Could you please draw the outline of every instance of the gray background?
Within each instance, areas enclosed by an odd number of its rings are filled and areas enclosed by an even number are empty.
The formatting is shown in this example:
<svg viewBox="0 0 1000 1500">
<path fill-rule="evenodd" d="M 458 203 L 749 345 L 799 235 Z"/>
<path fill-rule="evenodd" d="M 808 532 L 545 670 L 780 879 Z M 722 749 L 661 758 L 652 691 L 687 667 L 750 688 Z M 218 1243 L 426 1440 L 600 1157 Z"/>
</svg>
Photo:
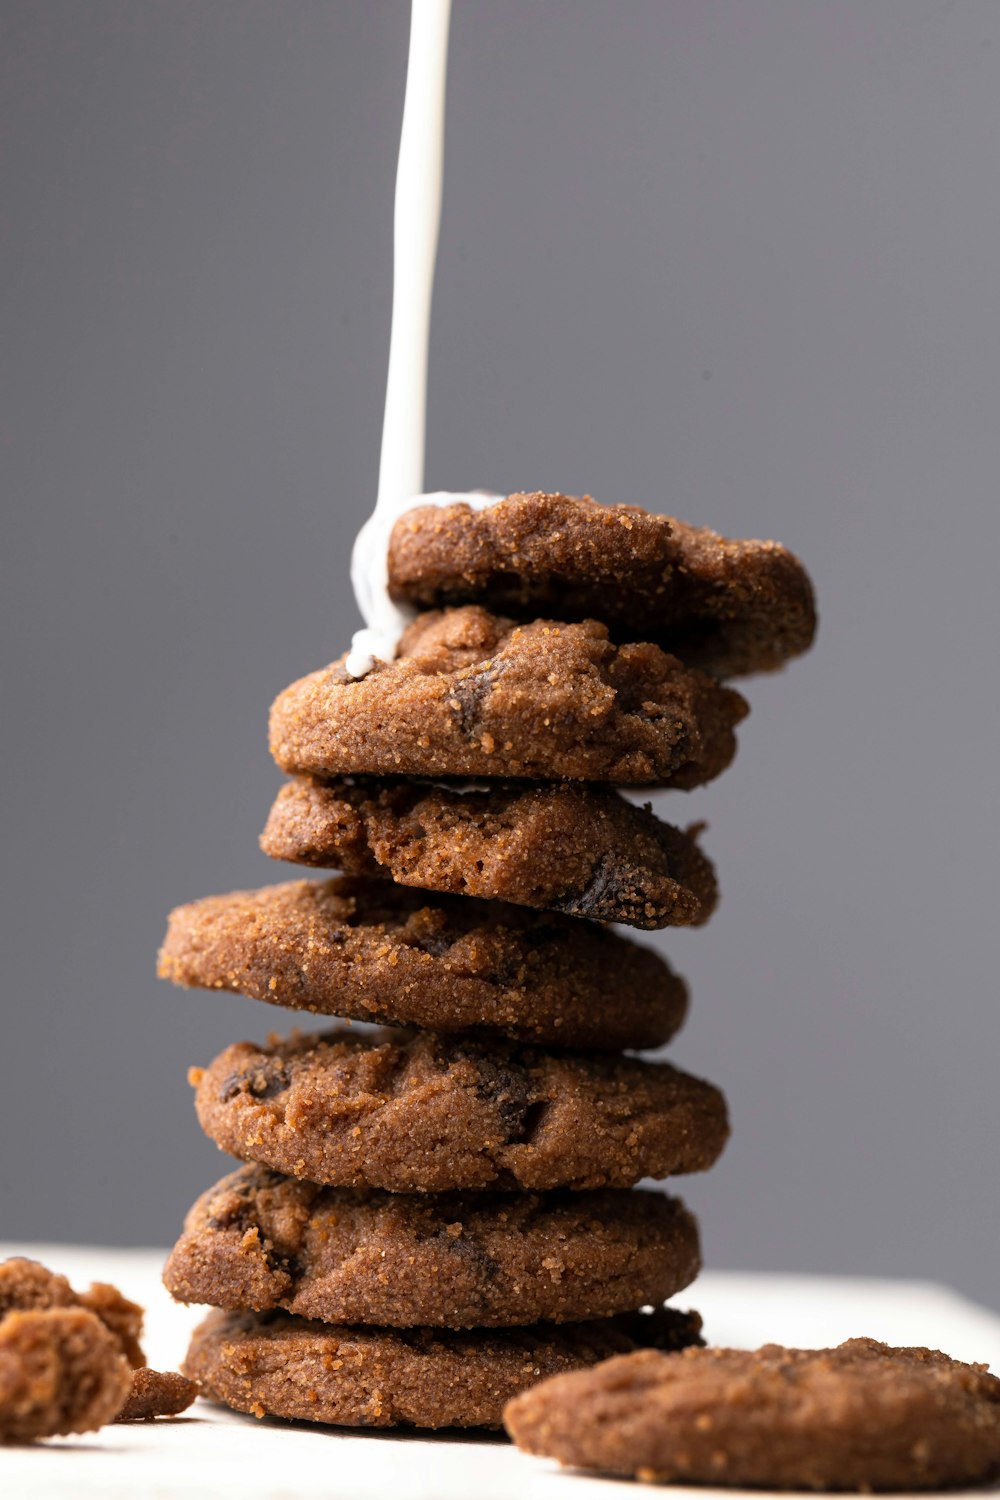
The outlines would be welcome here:
<svg viewBox="0 0 1000 1500">
<path fill-rule="evenodd" d="M 693 983 L 693 1015 L 676 1055 L 728 1088 L 736 1136 L 718 1171 L 687 1183 L 714 1266 L 934 1276 L 998 1305 L 997 1250 L 997 567 L 1000 448 L 1000 7 L 992 0 L 455 1 L 448 103 L 447 178 L 430 373 L 428 487 L 556 488 L 645 503 L 733 533 L 779 536 L 809 562 L 824 615 L 816 652 L 781 676 L 757 681 L 736 767 L 709 789 L 660 799 L 666 817 L 707 816 L 725 901 L 707 931 L 657 938 Z M 201 895 L 283 877 L 254 844 L 279 779 L 265 752 L 266 708 L 277 689 L 341 651 L 356 620 L 347 575 L 349 543 L 375 492 L 389 316 L 391 202 L 409 15 L 404 4 L 333 0 L 6 0 L 1 10 L 3 117 L 3 927 L 0 1235 L 166 1245 L 190 1202 L 226 1165 L 195 1127 L 184 1068 L 289 1019 L 243 998 L 169 990 L 152 973 L 167 908 Z"/>
</svg>

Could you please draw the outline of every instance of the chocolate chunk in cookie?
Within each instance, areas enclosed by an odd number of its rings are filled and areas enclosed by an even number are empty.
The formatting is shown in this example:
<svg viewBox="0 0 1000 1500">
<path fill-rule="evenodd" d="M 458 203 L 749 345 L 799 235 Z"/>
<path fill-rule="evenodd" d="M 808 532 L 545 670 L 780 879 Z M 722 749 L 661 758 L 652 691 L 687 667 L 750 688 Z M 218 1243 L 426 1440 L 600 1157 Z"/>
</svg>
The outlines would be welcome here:
<svg viewBox="0 0 1000 1500">
<path fill-rule="evenodd" d="M 594 1319 L 662 1302 L 692 1282 L 700 1266 L 697 1224 L 681 1202 L 655 1192 L 608 1190 L 581 1195 L 478 1193 L 410 1195 L 365 1189 L 325 1188 L 277 1174 L 259 1166 L 244 1166 L 204 1194 L 188 1213 L 184 1233 L 167 1261 L 163 1280 L 175 1299 L 236 1310 L 277 1308 L 326 1322 L 388 1326 L 487 1327 Z"/>
<path fill-rule="evenodd" d="M 695 787 L 724 771 L 735 753 L 734 727 L 748 712 L 744 698 L 647 643 L 613 645 L 604 626 L 591 620 L 571 625 L 539 620 L 520 626 L 475 606 L 421 615 L 404 634 L 396 661 L 380 663 L 362 680 L 348 678 L 342 660 L 293 684 L 277 698 L 270 715 L 271 753 L 285 772 L 321 775 L 359 774 L 584 781 Z"/>
<path fill-rule="evenodd" d="M 595 618 L 607 624 L 614 639 L 650 641 L 721 678 L 775 669 L 810 646 L 816 629 L 815 603 L 808 575 L 793 554 L 776 542 L 728 539 L 715 532 L 631 506 L 602 506 L 587 498 L 519 493 L 479 512 L 460 502 L 447 507 L 417 506 L 402 516 L 392 532 L 389 550 L 389 587 L 393 599 L 424 609 L 479 603 L 494 611 L 521 618 L 553 614 L 564 620 Z"/>
<path fill-rule="evenodd" d="M 203 900 L 173 911 L 159 962 L 160 975 L 179 984 L 234 991 L 286 1007 L 365 1020 L 417 1025 L 440 1033 L 477 1032 L 584 1048 L 656 1047 L 674 1035 L 685 1018 L 687 989 L 659 955 L 604 928 L 563 916 L 540 915 L 521 907 L 424 893 L 385 882 L 340 878 L 322 882 L 298 882 Z"/>
<path fill-rule="evenodd" d="M 29 1442 L 40 1438 L 94 1430 L 113 1420 L 125 1401 L 131 1387 L 131 1371 L 118 1340 L 96 1314 L 78 1306 L 55 1306 L 26 1311 L 9 1311 L 0 1322 L 0 1442 Z"/>
<path fill-rule="evenodd" d="M 552 1053 L 508 1043 L 441 1038 L 427 1033 L 379 1033 L 365 1037 L 338 1030 L 319 1036 L 296 1036 L 261 1047 L 245 1042 L 227 1048 L 206 1070 L 192 1070 L 198 1117 L 203 1129 L 223 1150 L 296 1177 L 335 1186 L 368 1186 L 403 1192 L 485 1188 L 630 1187 L 646 1176 L 659 1177 L 708 1169 L 719 1156 L 729 1132 L 725 1102 L 718 1089 L 667 1064 L 612 1054 Z"/>
<path fill-rule="evenodd" d="M 919 1490 L 977 1483 L 1000 1473 L 1000 1381 L 981 1366 L 963 1364 L 924 1348 L 897 1349 L 860 1337 L 832 1349 L 800 1350 L 770 1345 L 754 1352 L 709 1348 L 668 1355 L 646 1351 L 615 1359 L 581 1374 L 560 1377 L 519 1396 L 505 1412 L 506 1429 L 520 1447 L 576 1467 L 684 1484 L 818 1490 Z"/>
<path fill-rule="evenodd" d="M 343 778 L 331 782 L 303 776 L 287 784 L 278 795 L 260 842 L 269 856 L 308 865 L 338 868 L 357 876 L 387 876 L 399 883 L 429 890 L 503 901 L 647 929 L 676 925 L 702 925 L 713 910 L 718 895 L 712 866 L 696 845 L 695 830 L 680 831 L 608 789 L 570 785 L 499 784 L 472 789 L 394 779 Z"/>
<path fill-rule="evenodd" d="M 547 1376 L 593 1364 L 612 1355 L 647 1345 L 676 1349 L 699 1341 L 699 1316 L 661 1309 L 653 1313 L 583 1324 L 539 1325 L 500 1331 L 391 1330 L 328 1325 L 280 1313 L 212 1313 L 195 1331 L 183 1369 L 205 1396 L 259 1418 L 269 1416 L 340 1425 L 385 1428 L 500 1427 L 503 1407 L 512 1397 Z"/>
</svg>

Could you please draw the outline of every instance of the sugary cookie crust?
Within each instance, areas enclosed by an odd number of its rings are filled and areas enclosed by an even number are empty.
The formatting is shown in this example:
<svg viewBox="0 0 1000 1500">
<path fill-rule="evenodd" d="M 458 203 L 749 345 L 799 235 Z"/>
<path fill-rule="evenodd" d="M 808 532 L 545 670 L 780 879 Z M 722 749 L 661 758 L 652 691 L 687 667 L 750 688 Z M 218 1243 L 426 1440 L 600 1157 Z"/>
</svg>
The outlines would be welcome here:
<svg viewBox="0 0 1000 1500">
<path fill-rule="evenodd" d="M 729 1132 L 725 1101 L 718 1089 L 667 1064 L 613 1054 L 555 1053 L 506 1043 L 441 1038 L 428 1033 L 383 1033 L 362 1037 L 342 1029 L 318 1036 L 295 1036 L 259 1047 L 247 1042 L 228 1047 L 207 1069 L 193 1069 L 197 1115 L 204 1131 L 229 1153 L 317 1183 L 429 1192 L 496 1187 L 525 1189 L 630 1187 L 641 1179 L 705 1170 L 718 1158 Z"/>
<path fill-rule="evenodd" d="M 387 876 L 399 883 L 435 891 L 509 902 L 648 929 L 705 923 L 714 908 L 718 894 L 712 866 L 698 848 L 693 832 L 682 832 L 608 789 L 570 785 L 528 786 L 512 783 L 467 790 L 411 781 L 345 777 L 331 782 L 300 776 L 281 789 L 261 838 L 261 848 L 271 857 L 314 866 L 339 868 L 356 876 Z"/>
<path fill-rule="evenodd" d="M 163 1279 L 175 1299 L 236 1310 L 277 1308 L 326 1322 L 386 1326 L 485 1327 L 588 1320 L 661 1303 L 691 1283 L 700 1266 L 697 1224 L 681 1202 L 655 1192 L 607 1190 L 584 1195 L 469 1193 L 414 1195 L 348 1188 L 324 1188 L 255 1166 L 244 1166 L 201 1196 L 187 1215 L 184 1233 L 168 1259 Z"/>
</svg>

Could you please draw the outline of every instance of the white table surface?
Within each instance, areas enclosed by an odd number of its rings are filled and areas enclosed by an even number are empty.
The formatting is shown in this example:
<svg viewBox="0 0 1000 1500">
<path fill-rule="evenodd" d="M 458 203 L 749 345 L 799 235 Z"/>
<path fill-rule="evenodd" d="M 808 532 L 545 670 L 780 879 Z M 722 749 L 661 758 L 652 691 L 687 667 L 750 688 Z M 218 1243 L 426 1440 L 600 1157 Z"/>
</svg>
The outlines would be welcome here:
<svg viewBox="0 0 1000 1500">
<path fill-rule="evenodd" d="M 170 1421 L 107 1427 L 96 1433 L 0 1450 L 0 1500 L 41 1500 L 45 1497 L 183 1497 L 187 1500 L 313 1500 L 581 1500 L 607 1500 L 628 1495 L 626 1482 L 585 1477 L 526 1456 L 496 1437 L 432 1437 L 316 1427 L 239 1416 L 199 1400 L 183 1417 Z M 1000 1317 L 941 1286 L 920 1282 L 708 1272 L 677 1303 L 697 1307 L 704 1317 L 706 1335 L 711 1343 L 751 1347 L 767 1341 L 802 1346 L 831 1345 L 861 1333 L 898 1345 L 929 1345 L 964 1360 L 986 1362 L 1000 1371 Z M 111 1281 L 147 1309 L 145 1347 L 154 1368 L 176 1369 L 201 1310 L 174 1306 L 158 1281 L 165 1252 L 0 1243 L 0 1257 L 29 1254 L 81 1286 L 93 1280 Z M 725 1492 L 677 1488 L 664 1492 L 704 1500 Z M 1000 1495 L 1000 1485 L 976 1494 Z"/>
</svg>

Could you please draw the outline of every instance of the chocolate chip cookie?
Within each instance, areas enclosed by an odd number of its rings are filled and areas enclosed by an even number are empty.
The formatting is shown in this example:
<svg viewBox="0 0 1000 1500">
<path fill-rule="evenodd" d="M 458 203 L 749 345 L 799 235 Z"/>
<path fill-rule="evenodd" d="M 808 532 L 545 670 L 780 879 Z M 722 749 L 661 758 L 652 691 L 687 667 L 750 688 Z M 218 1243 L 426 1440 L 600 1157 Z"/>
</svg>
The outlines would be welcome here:
<svg viewBox="0 0 1000 1500">
<path fill-rule="evenodd" d="M 810 647 L 815 631 L 816 613 L 810 578 L 794 555 L 776 542 L 733 539 L 628 505 L 600 506 L 589 499 L 537 493 L 517 494 L 479 512 L 460 502 L 448 507 L 414 507 L 396 523 L 389 545 L 389 588 L 393 599 L 424 609 L 479 603 L 496 612 L 523 618 L 552 614 L 568 621 L 593 617 L 607 623 L 615 640 L 648 640 L 719 677 L 771 670 Z"/>
<path fill-rule="evenodd" d="M 570 785 L 500 784 L 473 789 L 395 779 L 345 778 L 329 781 L 300 776 L 281 789 L 261 838 L 261 848 L 271 857 L 308 865 L 338 868 L 357 876 L 386 876 L 403 885 L 518 904 L 647 929 L 704 923 L 715 907 L 717 890 L 713 868 L 696 844 L 697 828 L 683 833 L 610 790 Z"/>
<path fill-rule="evenodd" d="M 206 1069 L 192 1069 L 198 1118 L 207 1135 L 232 1154 L 314 1182 L 338 1186 L 368 1186 L 403 1192 L 485 1188 L 630 1187 L 646 1176 L 658 1178 L 707 1169 L 719 1156 L 729 1132 L 725 1102 L 718 1089 L 667 1064 L 618 1055 L 547 1052 L 511 1043 L 442 1038 L 428 1033 L 383 1032 L 363 1037 L 337 1029 L 324 1035 L 274 1039 L 264 1048 L 245 1041 L 228 1048 Z"/>
<path fill-rule="evenodd" d="M 425 1027 L 438 1032 L 478 1032 L 584 1048 L 642 1048 L 662 1045 L 681 1027 L 687 1004 L 686 987 L 659 955 L 604 928 L 563 916 L 544 916 L 516 906 L 421 893 L 383 881 L 341 878 L 320 882 L 297 882 L 205 899 L 173 911 L 159 961 L 159 974 L 178 984 L 236 991 L 289 1008 Z"/>
<path fill-rule="evenodd" d="M 653 1192 L 608 1190 L 583 1195 L 475 1193 L 412 1196 L 366 1189 L 326 1188 L 280 1175 L 260 1166 L 244 1166 L 203 1194 L 187 1215 L 184 1233 L 165 1264 L 164 1282 L 176 1300 L 259 1311 L 277 1308 L 326 1322 L 405 1327 L 421 1325 L 455 1329 L 588 1320 L 663 1302 L 692 1282 L 700 1266 L 697 1223 L 681 1202 Z"/>
<path fill-rule="evenodd" d="M 698 1315 L 661 1309 L 651 1314 L 636 1314 L 594 1323 L 534 1326 L 498 1331 L 390 1330 L 329 1325 L 279 1313 L 213 1313 L 195 1330 L 183 1372 L 197 1383 L 203 1395 L 248 1414 L 360 1427 L 500 1427 L 504 1405 L 515 1395 L 547 1376 L 593 1364 L 609 1356 L 647 1345 L 677 1349 L 700 1341 Z"/>
<path fill-rule="evenodd" d="M 506 1428 L 520 1448 L 578 1467 L 650 1480 L 772 1489 L 847 1490 L 919 1490 L 977 1483 L 1000 1474 L 1000 1381 L 982 1366 L 962 1364 L 927 1348 L 898 1349 L 861 1337 L 833 1349 L 799 1350 L 770 1345 L 754 1352 L 712 1348 L 669 1354 L 642 1351 L 538 1386 L 517 1398 L 504 1412 Z"/>
<path fill-rule="evenodd" d="M 476 606 L 423 614 L 407 629 L 394 662 L 379 662 L 361 681 L 348 678 L 342 659 L 286 688 L 271 707 L 270 746 L 277 763 L 285 772 L 325 776 L 359 774 L 610 782 L 692 788 L 723 772 L 735 753 L 734 727 L 749 711 L 743 697 L 649 643 L 611 644 L 606 628 L 592 620 L 568 624 L 538 620 L 521 626 Z"/>
</svg>

